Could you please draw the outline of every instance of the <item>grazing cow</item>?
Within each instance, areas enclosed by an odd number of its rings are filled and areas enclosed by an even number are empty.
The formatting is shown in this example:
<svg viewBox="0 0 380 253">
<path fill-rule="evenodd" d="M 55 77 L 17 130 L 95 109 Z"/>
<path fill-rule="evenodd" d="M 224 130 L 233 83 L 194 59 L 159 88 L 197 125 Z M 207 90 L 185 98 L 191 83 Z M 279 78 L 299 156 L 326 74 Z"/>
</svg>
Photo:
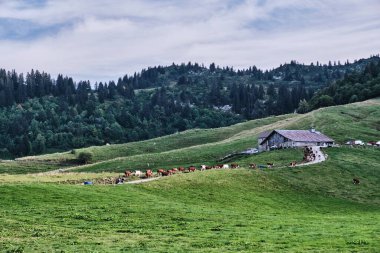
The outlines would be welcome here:
<svg viewBox="0 0 380 253">
<path fill-rule="evenodd" d="M 122 177 L 118 177 L 117 179 L 116 177 L 115 184 L 123 184 L 124 183 L 124 179 Z"/>
<path fill-rule="evenodd" d="M 237 168 L 239 168 L 239 165 L 235 163 L 230 165 L 232 169 Z"/>
<path fill-rule="evenodd" d="M 143 172 L 139 170 L 135 170 L 134 175 L 138 177 L 139 177 L 143 176 Z"/>
<path fill-rule="evenodd" d="M 161 174 L 163 176 L 167 176 L 171 175 L 170 170 L 166 171 L 162 171 Z"/>
<path fill-rule="evenodd" d="M 214 167 L 217 169 L 222 169 L 223 168 L 223 164 L 219 164 Z"/>
<path fill-rule="evenodd" d="M 158 169 L 157 171 L 157 175 L 162 175 L 162 173 L 166 170 L 164 169 Z"/>
<path fill-rule="evenodd" d="M 130 177 L 132 174 L 132 172 L 128 170 L 126 170 L 124 174 L 125 177 Z"/>
<path fill-rule="evenodd" d="M 206 166 L 206 170 L 211 170 L 213 168 L 210 166 Z"/>
<path fill-rule="evenodd" d="M 146 177 L 148 178 L 153 176 L 153 171 L 149 169 L 148 169 L 145 174 Z"/>
<path fill-rule="evenodd" d="M 268 168 L 272 168 L 274 165 L 274 163 L 267 163 Z"/>
<path fill-rule="evenodd" d="M 206 169 L 207 166 L 206 165 L 201 165 L 201 171 L 207 170 Z"/>
<path fill-rule="evenodd" d="M 229 165 L 227 164 L 223 164 L 222 168 L 225 169 L 229 169 Z"/>
<path fill-rule="evenodd" d="M 191 165 L 188 169 L 189 172 L 195 172 L 196 171 L 196 167 L 192 166 Z"/>
<path fill-rule="evenodd" d="M 256 168 L 256 164 L 255 163 L 251 163 L 250 165 L 249 163 L 249 168 L 255 169 Z"/>
<path fill-rule="evenodd" d="M 295 167 L 297 163 L 298 162 L 294 161 L 290 163 L 291 168 L 292 167 Z"/>
<path fill-rule="evenodd" d="M 179 167 L 178 170 L 182 172 L 186 171 L 185 170 L 185 168 L 183 167 Z"/>
<path fill-rule="evenodd" d="M 360 182 L 359 178 L 353 178 L 353 184 L 358 185 L 356 184 L 360 184 Z"/>
</svg>

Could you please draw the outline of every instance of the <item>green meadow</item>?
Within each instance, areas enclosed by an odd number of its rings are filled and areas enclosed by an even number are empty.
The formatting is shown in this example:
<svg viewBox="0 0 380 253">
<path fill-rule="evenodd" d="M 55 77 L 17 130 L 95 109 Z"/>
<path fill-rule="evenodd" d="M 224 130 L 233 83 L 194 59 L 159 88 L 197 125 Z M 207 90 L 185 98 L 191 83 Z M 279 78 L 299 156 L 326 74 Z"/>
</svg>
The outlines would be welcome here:
<svg viewBox="0 0 380 253">
<path fill-rule="evenodd" d="M 360 148 L 341 147 L 324 149 L 329 158 L 323 163 L 292 168 L 287 167 L 290 161 L 302 161 L 302 150 L 296 149 L 280 150 L 237 158 L 231 162 L 240 163 L 240 168 L 179 174 L 142 184 L 109 185 L 100 183 L 104 179 L 114 177 L 126 169 L 139 169 L 206 164 L 212 165 L 225 155 L 256 146 L 258 134 L 263 130 L 284 128 L 291 129 L 314 127 L 335 139 L 339 144 L 351 138 L 373 141 L 380 140 L 380 99 L 342 106 L 325 108 L 303 115 L 294 114 L 252 121 L 224 128 L 188 131 L 143 142 L 87 148 L 74 152 L 91 151 L 95 159 L 92 164 L 78 166 L 68 165 L 64 163 L 76 157 L 69 152 L 22 158 L 17 161 L 4 161 L 0 163 L 0 252 L 380 252 L 380 149 L 372 147 Z M 274 168 L 248 169 L 250 163 L 263 164 L 274 162 Z M 59 168 L 71 170 L 64 173 L 39 173 Z M 86 180 L 100 182 L 90 186 L 81 185 Z M 352 182 L 352 178 L 360 178 L 360 184 L 355 186 Z"/>
</svg>

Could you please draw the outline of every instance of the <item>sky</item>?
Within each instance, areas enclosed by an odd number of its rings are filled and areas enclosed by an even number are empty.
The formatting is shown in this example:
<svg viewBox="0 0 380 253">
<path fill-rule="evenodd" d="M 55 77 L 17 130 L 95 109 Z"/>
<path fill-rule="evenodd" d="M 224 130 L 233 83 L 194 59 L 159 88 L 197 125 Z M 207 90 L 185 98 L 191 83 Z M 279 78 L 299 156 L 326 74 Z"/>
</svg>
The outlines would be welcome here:
<svg viewBox="0 0 380 253">
<path fill-rule="evenodd" d="M 26 73 L 32 69 L 36 69 L 50 73 L 54 79 L 59 73 L 73 77 L 76 81 L 87 80 L 94 82 L 114 80 L 126 74 L 130 75 L 150 66 L 186 63 L 190 61 L 208 65 L 213 62 L 220 66 L 232 66 L 236 69 L 246 68 L 254 65 L 262 69 L 270 69 L 292 60 L 307 64 L 318 62 L 355 60 L 380 53 L 380 0 L 374 0 L 190 0 L 0 0 L 0 68 Z"/>
</svg>

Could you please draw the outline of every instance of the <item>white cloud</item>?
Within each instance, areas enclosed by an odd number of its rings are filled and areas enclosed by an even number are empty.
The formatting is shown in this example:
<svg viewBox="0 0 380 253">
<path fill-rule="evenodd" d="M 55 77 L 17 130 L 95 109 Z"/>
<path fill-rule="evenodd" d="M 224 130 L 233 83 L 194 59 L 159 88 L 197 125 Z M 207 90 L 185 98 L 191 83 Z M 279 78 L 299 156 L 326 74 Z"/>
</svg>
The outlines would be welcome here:
<svg viewBox="0 0 380 253">
<path fill-rule="evenodd" d="M 293 59 L 307 63 L 319 61 L 337 60 L 356 59 L 380 52 L 380 3 L 376 0 L 338 0 L 333 2 L 328 0 L 236 1 L 210 0 L 206 1 L 123 1 L 87 0 L 79 1 L 70 0 L 66 1 L 49 1 L 43 6 L 27 6 L 21 1 L 0 1 L 0 18 L 20 19 L 41 26 L 63 25 L 55 34 L 42 33 L 35 39 L 12 40 L 0 37 L 1 68 L 15 69 L 19 72 L 25 72 L 33 68 L 43 70 L 56 75 L 60 73 L 79 79 L 106 81 L 158 64 L 165 65 L 190 61 L 208 64 L 212 62 L 241 68 L 256 65 L 263 68 L 271 68 Z"/>
</svg>

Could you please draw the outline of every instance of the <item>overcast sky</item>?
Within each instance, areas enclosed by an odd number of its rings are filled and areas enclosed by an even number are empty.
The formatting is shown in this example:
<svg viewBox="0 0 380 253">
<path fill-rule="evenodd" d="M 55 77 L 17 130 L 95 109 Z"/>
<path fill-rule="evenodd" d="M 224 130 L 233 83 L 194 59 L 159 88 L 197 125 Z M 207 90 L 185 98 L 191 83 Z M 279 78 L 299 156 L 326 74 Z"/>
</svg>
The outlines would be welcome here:
<svg viewBox="0 0 380 253">
<path fill-rule="evenodd" d="M 49 72 L 55 78 L 58 73 L 74 77 L 76 81 L 82 80 L 99 81 L 115 80 L 119 77 L 155 65 L 168 65 L 172 63 L 193 62 L 208 64 L 214 61 L 217 65 L 244 68 L 255 65 L 264 69 L 269 69 L 294 59 L 302 63 L 353 60 L 380 53 L 380 0 L 254 0 L 250 1 L 236 0 L 135 0 L 0 0 L 0 68 L 26 73 L 33 68 Z"/>
</svg>

